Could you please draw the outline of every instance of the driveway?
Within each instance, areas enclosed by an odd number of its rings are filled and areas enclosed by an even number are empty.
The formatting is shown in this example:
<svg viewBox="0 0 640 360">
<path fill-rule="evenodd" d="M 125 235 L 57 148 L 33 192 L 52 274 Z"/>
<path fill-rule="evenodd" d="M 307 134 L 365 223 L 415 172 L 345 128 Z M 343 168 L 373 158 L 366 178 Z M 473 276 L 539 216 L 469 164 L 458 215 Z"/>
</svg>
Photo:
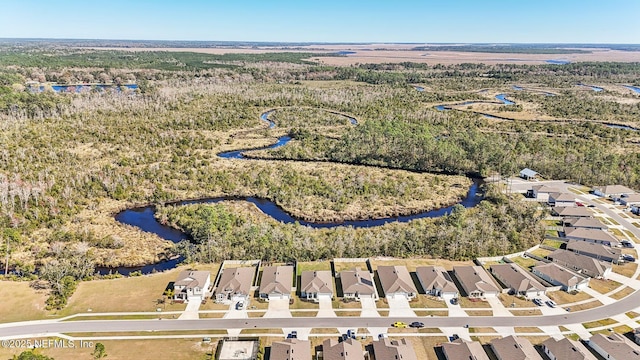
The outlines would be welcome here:
<svg viewBox="0 0 640 360">
<path fill-rule="evenodd" d="M 389 306 L 389 317 L 409 317 L 416 316 L 415 312 L 411 308 L 409 303 L 406 297 L 402 296 L 399 296 L 394 298 L 390 297 L 387 297 L 387 301 Z"/>
<path fill-rule="evenodd" d="M 336 317 L 336 313 L 334 311 L 332 307 L 332 300 L 330 297 L 326 296 L 320 296 L 318 300 L 319 300 L 319 310 L 317 314 L 317 317 Z"/>
<path fill-rule="evenodd" d="M 513 315 L 503 304 L 498 297 L 487 297 L 486 299 L 489 304 L 490 304 L 493 311 L 493 316 L 513 316 Z"/>
<path fill-rule="evenodd" d="M 360 298 L 361 308 L 362 308 L 361 317 L 378 317 L 380 316 L 377 310 L 376 304 L 374 299 L 372 298 Z"/>
<path fill-rule="evenodd" d="M 263 318 L 291 318 L 292 316 L 289 310 L 289 299 L 269 299 L 268 309 Z"/>
<path fill-rule="evenodd" d="M 198 311 L 202 301 L 200 297 L 192 297 L 188 303 L 186 308 L 184 312 L 180 315 L 178 319 L 199 319 Z"/>
<path fill-rule="evenodd" d="M 461 307 L 458 302 L 456 305 L 452 304 L 451 300 L 455 297 L 452 296 L 443 296 L 449 312 L 448 316 L 451 317 L 467 317 L 468 315 Z"/>
</svg>

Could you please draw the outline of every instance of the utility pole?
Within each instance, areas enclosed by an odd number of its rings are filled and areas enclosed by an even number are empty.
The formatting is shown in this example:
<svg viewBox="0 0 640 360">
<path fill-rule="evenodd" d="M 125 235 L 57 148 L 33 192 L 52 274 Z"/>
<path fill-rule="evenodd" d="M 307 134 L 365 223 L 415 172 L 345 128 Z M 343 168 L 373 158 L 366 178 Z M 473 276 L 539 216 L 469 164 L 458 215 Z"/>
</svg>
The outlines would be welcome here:
<svg viewBox="0 0 640 360">
<path fill-rule="evenodd" d="M 5 278 L 8 277 L 8 273 L 9 257 L 9 237 L 7 236 L 6 248 L 6 252 L 5 269 Z"/>
</svg>

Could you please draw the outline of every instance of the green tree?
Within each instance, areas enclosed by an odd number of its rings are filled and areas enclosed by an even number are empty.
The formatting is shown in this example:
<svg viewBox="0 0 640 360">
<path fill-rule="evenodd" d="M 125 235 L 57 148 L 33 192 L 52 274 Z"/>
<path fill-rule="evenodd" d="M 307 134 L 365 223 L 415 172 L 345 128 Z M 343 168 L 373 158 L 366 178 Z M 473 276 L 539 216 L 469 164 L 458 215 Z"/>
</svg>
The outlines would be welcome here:
<svg viewBox="0 0 640 360">
<path fill-rule="evenodd" d="M 101 359 L 107 357 L 107 355 L 105 347 L 102 343 L 98 342 L 95 346 L 92 355 L 93 355 L 95 359 Z"/>
<path fill-rule="evenodd" d="M 30 351 L 25 351 L 21 353 L 18 355 L 14 355 L 12 359 L 15 360 L 53 360 L 55 359 L 41 354 L 34 353 L 33 351 L 29 350 Z"/>
</svg>

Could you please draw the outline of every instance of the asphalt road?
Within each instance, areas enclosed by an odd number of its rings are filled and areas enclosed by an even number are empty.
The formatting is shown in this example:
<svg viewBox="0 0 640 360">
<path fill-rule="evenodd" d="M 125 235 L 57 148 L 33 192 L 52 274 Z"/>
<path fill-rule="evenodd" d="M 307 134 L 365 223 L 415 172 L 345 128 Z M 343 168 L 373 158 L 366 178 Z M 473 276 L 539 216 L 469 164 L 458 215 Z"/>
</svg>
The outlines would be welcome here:
<svg viewBox="0 0 640 360">
<path fill-rule="evenodd" d="M 324 318 L 260 318 L 238 319 L 160 320 L 111 320 L 89 321 L 49 322 L 38 322 L 14 324 L 4 324 L 0 326 L 0 338 L 5 338 L 53 333 L 94 332 L 126 332 L 151 331 L 235 329 L 256 328 L 318 328 L 327 327 L 331 328 L 340 327 L 390 327 L 392 322 L 397 321 L 411 322 L 419 319 L 428 327 L 462 327 L 466 325 L 474 327 L 486 327 L 502 326 L 506 327 L 521 326 L 554 326 L 592 321 L 606 318 L 633 310 L 640 306 L 640 291 L 636 292 L 612 304 L 602 306 L 597 308 L 557 315 L 541 316 L 521 316 L 499 317 L 476 316 L 466 317 L 428 317 L 394 318 L 382 317 L 372 318 L 350 317 Z"/>
</svg>

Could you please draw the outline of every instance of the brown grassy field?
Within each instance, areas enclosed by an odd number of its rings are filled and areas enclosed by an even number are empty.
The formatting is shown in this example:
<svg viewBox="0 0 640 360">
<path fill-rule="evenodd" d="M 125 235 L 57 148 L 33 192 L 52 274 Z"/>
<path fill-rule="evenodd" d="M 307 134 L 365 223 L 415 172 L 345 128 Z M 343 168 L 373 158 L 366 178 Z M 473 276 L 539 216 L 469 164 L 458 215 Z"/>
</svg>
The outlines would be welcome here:
<svg viewBox="0 0 640 360">
<path fill-rule="evenodd" d="M 210 271 L 214 277 L 220 265 L 208 264 L 202 265 L 182 266 L 169 271 L 145 276 L 93 281 L 80 283 L 76 291 L 69 300 L 68 306 L 56 314 L 64 316 L 91 311 L 95 313 L 102 312 L 117 312 L 156 311 L 157 308 L 161 308 L 165 311 L 183 310 L 186 306 L 185 304 L 175 304 L 157 305 L 156 300 L 162 298 L 163 293 L 169 282 L 174 281 L 179 272 L 190 268 Z"/>
<path fill-rule="evenodd" d="M 48 313 L 45 309 L 45 302 L 48 291 L 44 290 L 37 291 L 31 288 L 27 282 L 0 281 L 0 298 L 2 298 L 2 306 L 0 306 L 0 322 L 9 322 L 29 320 L 42 319 L 46 318 Z"/>
<path fill-rule="evenodd" d="M 200 341 L 202 339 L 158 339 L 156 340 L 105 340 L 100 342 L 105 345 L 105 349 L 109 359 L 114 360 L 147 359 L 152 359 L 169 358 L 177 360 L 189 360 L 208 359 L 207 353 L 215 352 L 217 343 L 215 339 L 209 344 L 205 344 Z M 86 348 L 79 348 L 79 341 L 75 341 L 76 347 L 64 349 L 58 348 L 40 349 L 36 352 L 55 358 L 53 359 L 78 360 L 92 359 L 93 346 Z M 16 355 L 26 349 L 14 349 L 0 348 L 0 359 L 9 359 Z"/>
</svg>

